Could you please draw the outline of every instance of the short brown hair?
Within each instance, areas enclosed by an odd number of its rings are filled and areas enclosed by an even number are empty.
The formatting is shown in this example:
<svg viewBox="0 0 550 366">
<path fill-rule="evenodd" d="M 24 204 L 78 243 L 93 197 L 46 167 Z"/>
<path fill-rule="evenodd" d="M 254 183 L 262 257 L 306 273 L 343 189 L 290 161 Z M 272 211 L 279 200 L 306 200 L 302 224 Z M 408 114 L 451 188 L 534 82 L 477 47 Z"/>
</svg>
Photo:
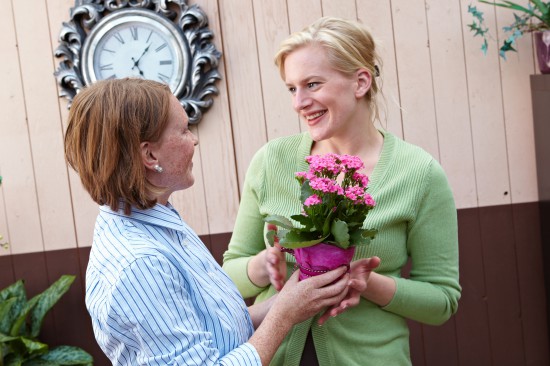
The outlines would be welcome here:
<svg viewBox="0 0 550 366">
<path fill-rule="evenodd" d="M 131 78 L 124 79 L 99 81 L 85 88 L 75 96 L 70 109 L 68 125 L 65 136 L 65 157 L 70 166 L 79 174 L 82 184 L 95 202 L 101 205 L 107 205 L 116 211 L 123 205 L 125 214 L 129 214 L 132 205 L 142 209 L 150 208 L 156 204 L 155 194 L 163 190 L 146 180 L 146 170 L 142 161 L 140 145 L 143 141 L 157 142 L 168 122 L 171 91 L 168 86 L 154 81 Z"/>
</svg>

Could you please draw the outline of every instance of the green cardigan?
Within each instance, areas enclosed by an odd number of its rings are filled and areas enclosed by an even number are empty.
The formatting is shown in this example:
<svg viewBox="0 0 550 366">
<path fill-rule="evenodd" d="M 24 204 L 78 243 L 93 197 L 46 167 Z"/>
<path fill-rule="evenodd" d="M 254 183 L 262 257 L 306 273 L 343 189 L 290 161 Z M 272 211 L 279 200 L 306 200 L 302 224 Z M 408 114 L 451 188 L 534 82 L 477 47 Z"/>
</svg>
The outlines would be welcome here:
<svg viewBox="0 0 550 366">
<path fill-rule="evenodd" d="M 375 272 L 393 277 L 397 286 L 396 294 L 387 306 L 381 307 L 363 298 L 359 305 L 319 326 L 314 323 L 318 316 L 295 326 L 276 353 L 272 365 L 298 366 L 307 334 L 311 327 L 319 365 L 393 365 L 410 365 L 409 336 L 406 318 L 433 325 L 442 324 L 456 312 L 461 289 L 459 284 L 457 222 L 453 196 L 444 172 L 438 162 L 422 149 L 405 142 L 387 132 L 383 132 L 384 143 L 379 162 L 370 176 L 369 191 L 377 203 L 365 220 L 365 227 L 379 229 L 376 238 L 367 246 L 358 247 L 354 259 L 375 256 L 381 257 L 381 265 Z M 264 215 L 277 214 L 288 216 L 301 212 L 300 186 L 293 176 L 295 172 L 308 170 L 308 166 L 304 159 L 311 152 L 312 140 L 307 132 L 297 135 L 273 140 L 260 149 L 253 158 L 247 173 L 234 231 L 227 251 L 224 255 L 224 269 L 234 281 L 244 298 L 256 296 L 256 301 L 262 301 L 276 293 L 273 287 L 258 288 L 247 277 L 247 265 L 250 258 L 266 247 Z M 410 257 L 412 264 L 409 279 L 402 278 L 400 273 Z M 293 270 L 295 259 L 287 253 L 288 274 Z"/>
</svg>

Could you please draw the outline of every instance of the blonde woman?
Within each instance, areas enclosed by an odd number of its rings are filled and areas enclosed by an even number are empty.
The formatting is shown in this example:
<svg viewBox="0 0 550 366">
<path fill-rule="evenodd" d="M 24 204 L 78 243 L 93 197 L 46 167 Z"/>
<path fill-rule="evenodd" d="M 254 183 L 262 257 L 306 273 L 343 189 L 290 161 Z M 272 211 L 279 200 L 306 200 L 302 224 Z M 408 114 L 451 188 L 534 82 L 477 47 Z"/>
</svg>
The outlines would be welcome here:
<svg viewBox="0 0 550 366">
<path fill-rule="evenodd" d="M 411 319 L 428 324 L 442 324 L 456 312 L 460 296 L 456 207 L 445 174 L 438 162 L 422 149 L 405 142 L 388 132 L 376 129 L 373 122 L 379 117 L 375 96 L 379 93 L 379 73 L 383 70 L 371 34 L 357 22 L 334 18 L 322 18 L 283 41 L 275 58 L 282 78 L 289 92 L 293 108 L 307 127 L 307 132 L 271 141 L 256 153 L 248 169 L 236 223 L 223 266 L 245 297 L 256 296 L 256 304 L 267 300 L 283 287 L 295 264 L 294 257 L 265 246 L 264 237 L 266 228 L 262 218 L 266 215 L 279 214 L 287 217 L 300 212 L 300 188 L 294 179 L 294 172 L 307 170 L 306 156 L 327 153 L 358 155 L 365 164 L 364 174 L 370 176 L 369 191 L 377 204 L 367 217 L 363 227 L 379 229 L 376 238 L 367 246 L 357 247 L 355 259 L 379 257 L 381 265 L 367 277 L 367 287 L 361 291 L 359 299 L 352 296 L 344 301 L 342 306 L 359 302 L 357 306 L 329 320 L 320 328 L 316 323 L 317 316 L 294 327 L 276 353 L 272 364 L 288 366 L 306 365 L 387 366 L 410 365 L 409 334 L 406 320 Z M 401 278 L 401 271 L 410 258 L 412 265 L 409 278 Z M 363 275 L 354 262 L 351 277 L 360 279 Z"/>
</svg>

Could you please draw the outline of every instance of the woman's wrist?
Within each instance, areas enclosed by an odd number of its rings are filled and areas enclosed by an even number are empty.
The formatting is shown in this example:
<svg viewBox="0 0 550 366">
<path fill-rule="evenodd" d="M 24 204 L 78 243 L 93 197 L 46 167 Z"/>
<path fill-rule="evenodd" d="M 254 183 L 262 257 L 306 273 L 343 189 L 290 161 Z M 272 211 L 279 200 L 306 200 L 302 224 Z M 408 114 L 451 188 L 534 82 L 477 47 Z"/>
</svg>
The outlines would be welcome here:
<svg viewBox="0 0 550 366">
<path fill-rule="evenodd" d="M 386 306 L 390 303 L 394 296 L 396 291 L 396 285 L 395 280 L 391 277 L 382 275 L 375 272 L 372 272 L 367 283 L 367 288 L 362 292 L 362 296 L 366 299 L 382 307 Z"/>
<path fill-rule="evenodd" d="M 260 252 L 254 256 L 248 261 L 247 270 L 247 274 L 251 282 L 256 286 L 262 288 L 268 286 L 270 283 L 269 275 L 267 271 L 266 260 L 266 251 L 265 249 Z"/>
</svg>

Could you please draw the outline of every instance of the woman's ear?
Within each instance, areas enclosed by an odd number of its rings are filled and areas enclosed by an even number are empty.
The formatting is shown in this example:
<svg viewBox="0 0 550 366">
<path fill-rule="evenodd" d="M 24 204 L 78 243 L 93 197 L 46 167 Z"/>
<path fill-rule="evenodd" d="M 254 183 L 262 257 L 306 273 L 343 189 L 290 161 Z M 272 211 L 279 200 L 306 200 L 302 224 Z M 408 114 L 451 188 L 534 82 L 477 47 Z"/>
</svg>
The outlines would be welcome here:
<svg viewBox="0 0 550 366">
<path fill-rule="evenodd" d="M 154 145 L 149 142 L 145 141 L 140 144 L 141 155 L 142 161 L 145 167 L 150 170 L 155 170 L 155 165 L 158 165 L 158 161 L 153 151 L 153 146 Z"/>
<path fill-rule="evenodd" d="M 363 69 L 359 69 L 356 73 L 357 88 L 355 94 L 358 99 L 363 98 L 367 93 L 370 89 L 372 82 L 372 76 L 367 70 Z"/>
</svg>

